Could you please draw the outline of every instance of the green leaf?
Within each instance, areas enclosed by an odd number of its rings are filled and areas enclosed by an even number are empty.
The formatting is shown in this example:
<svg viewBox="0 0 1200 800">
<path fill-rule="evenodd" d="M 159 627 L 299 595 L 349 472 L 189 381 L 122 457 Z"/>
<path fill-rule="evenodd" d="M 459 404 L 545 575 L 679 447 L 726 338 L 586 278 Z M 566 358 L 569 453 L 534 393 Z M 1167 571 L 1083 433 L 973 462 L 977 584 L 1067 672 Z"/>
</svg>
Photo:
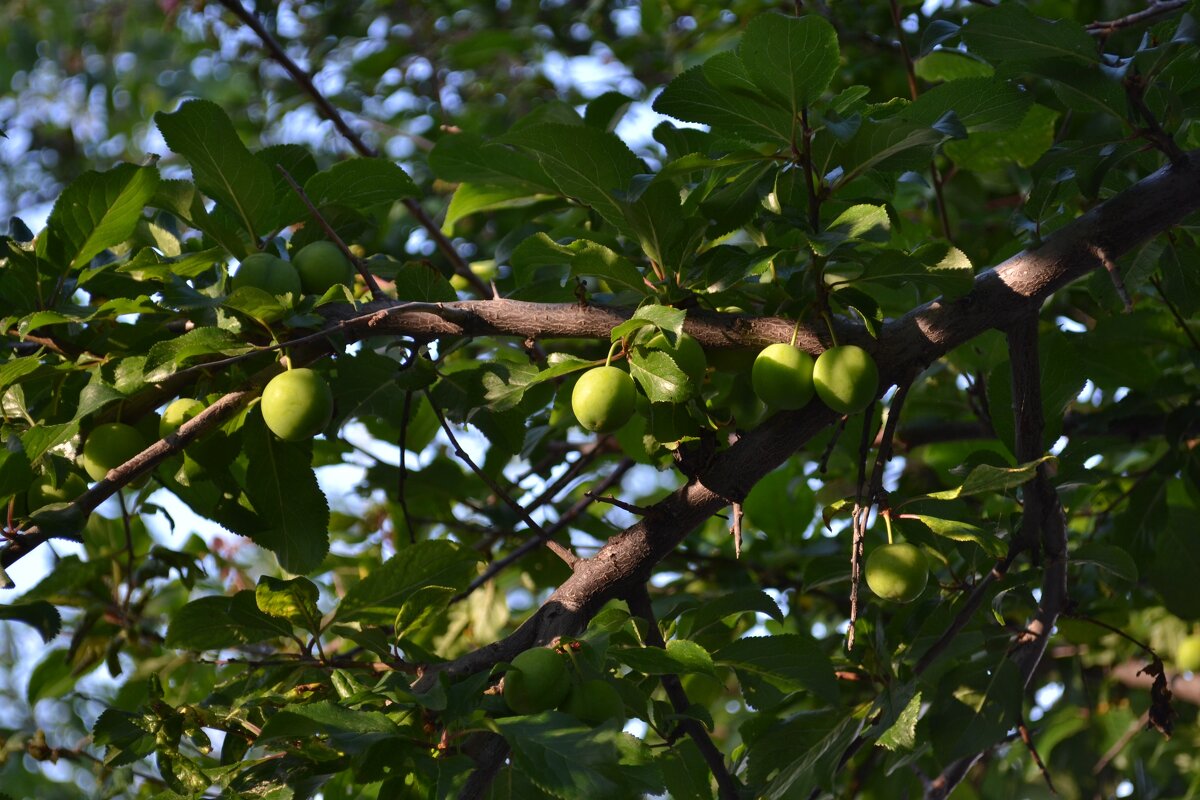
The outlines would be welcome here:
<svg viewBox="0 0 1200 800">
<path fill-rule="evenodd" d="M 144 208 L 154 194 L 160 178 L 156 167 L 122 164 L 106 172 L 87 171 L 83 173 L 61 193 L 48 218 L 46 234 L 39 242 L 39 254 L 65 269 L 77 269 L 87 265 L 94 256 L 107 248 L 123 242 L 131 236 Z"/>
<path fill-rule="evenodd" d="M 423 587 L 436 586 L 458 590 L 464 588 L 475 575 L 479 556 L 472 550 L 447 541 L 439 540 L 421 542 L 401 548 L 394 557 L 374 568 L 368 576 L 347 591 L 336 612 L 338 621 L 358 619 L 381 619 L 389 625 L 408 597 Z"/>
<path fill-rule="evenodd" d="M 4 500 L 12 495 L 26 492 L 34 482 L 34 477 L 29 460 L 24 452 L 0 449 L 0 500 Z M 6 516 L 6 506 L 3 510 Z"/>
<path fill-rule="evenodd" d="M 738 52 L 747 72 L 760 91 L 785 105 L 797 114 L 817 101 L 828 87 L 838 67 L 840 58 L 837 35 L 832 25 L 822 17 L 812 14 L 799 17 L 767 12 L 754 17 L 746 27 Z"/>
<path fill-rule="evenodd" d="M 150 347 L 143 369 L 144 380 L 149 383 L 158 383 L 171 376 L 190 360 L 202 356 L 214 355 L 231 356 L 248 352 L 254 348 L 245 344 L 228 331 L 215 327 L 199 327 L 177 337 L 158 342 Z"/>
<path fill-rule="evenodd" d="M 708 627 L 728 617 L 752 612 L 765 615 L 782 624 L 784 617 L 778 605 L 763 589 L 747 588 L 733 591 L 711 599 L 706 599 L 693 609 L 689 609 L 682 613 L 679 620 L 678 635 L 691 638 L 702 632 Z"/>
<path fill-rule="evenodd" d="M 999 557 L 1005 554 L 1006 546 L 998 537 L 978 527 L 965 522 L 917 514 L 902 514 L 901 519 L 913 519 L 923 524 L 936 535 L 960 542 L 972 542 L 979 545 L 989 556 Z"/>
<path fill-rule="evenodd" d="M 795 132 L 791 112 L 756 92 L 753 84 L 749 82 L 749 91 L 735 91 L 717 88 L 710 80 L 709 75 L 718 75 L 730 70 L 742 71 L 741 63 L 736 54 L 728 53 L 714 57 L 701 66 L 694 67 L 675 77 L 657 97 L 653 106 L 655 111 L 679 120 L 710 125 L 716 131 L 735 136 L 747 142 L 772 142 L 778 144 L 789 144 Z"/>
<path fill-rule="evenodd" d="M 205 100 L 191 100 L 181 105 L 174 113 L 155 113 L 156 124 L 170 148 L 188 160 L 197 187 L 237 217 L 244 230 L 253 237 L 266 233 L 266 221 L 270 219 L 275 201 L 274 180 L 266 163 L 252 155 L 240 139 L 225 111 L 218 104 Z"/>
<path fill-rule="evenodd" d="M 437 268 L 427 262 L 406 262 L 397 272 L 394 279 L 397 296 L 401 301 L 430 302 L 452 302 L 458 299 L 453 287 Z"/>
<path fill-rule="evenodd" d="M 329 205 L 341 205 L 360 211 L 366 211 L 378 205 L 394 203 L 405 198 L 419 196 L 419 190 L 404 170 L 389 160 L 378 158 L 357 158 L 337 163 L 311 177 L 304 186 L 306 193 L 317 208 Z"/>
<path fill-rule="evenodd" d="M 952 50 L 937 50 L 926 55 L 917 60 L 914 65 L 917 77 L 929 82 L 952 81 L 966 78 L 991 76 L 995 73 L 991 66 L 966 54 Z"/>
<path fill-rule="evenodd" d="M 645 350 L 641 348 L 636 348 L 629 353 L 628 361 L 631 375 L 638 383 L 652 403 L 683 403 L 691 397 L 695 390 L 688 376 L 668 354 L 659 350 Z"/>
<path fill-rule="evenodd" d="M 146 729 L 146 721 L 140 716 L 121 710 L 110 708 L 102 712 L 95 722 L 92 731 L 92 744 L 105 747 L 104 764 L 109 767 L 116 767 L 133 763 L 151 754 L 155 750 L 156 740 L 153 732 Z"/>
<path fill-rule="evenodd" d="M 984 464 L 974 467 L 960 487 L 911 498 L 906 503 L 920 499 L 949 500 L 972 495 L 1003 491 L 1017 487 L 1031 480 L 1040 465 L 1055 462 L 1055 457 L 1048 455 L 1039 459 L 1011 468 L 1002 468 Z"/>
<path fill-rule="evenodd" d="M 802 476 L 789 469 L 785 468 L 773 471 L 756 483 L 745 499 L 743 507 L 749 525 L 762 531 L 773 540 L 799 542 L 803 534 L 812 523 L 815 509 L 815 497 Z"/>
<path fill-rule="evenodd" d="M 610 333 L 610 341 L 614 343 L 646 327 L 653 327 L 664 333 L 670 342 L 675 341 L 682 331 L 686 315 L 686 311 L 668 306 L 656 304 L 648 304 L 637 309 L 631 319 L 614 327 Z"/>
<path fill-rule="evenodd" d="M 513 252 L 511 259 L 518 281 L 530 281 L 539 268 L 566 264 L 572 277 L 596 276 L 636 290 L 643 293 L 648 291 L 641 272 L 635 265 L 606 246 L 586 239 L 578 239 L 566 245 L 557 243 L 545 233 L 539 233 L 522 241 Z"/>
<path fill-rule="evenodd" d="M 575 719 L 556 710 L 536 715 L 496 719 L 495 723 L 511 747 L 513 764 L 545 791 L 562 800 L 592 800 L 596 798 L 633 797 L 656 793 L 662 790 L 662 777 L 653 766 L 644 744 L 612 727 L 585 728 Z"/>
<path fill-rule="evenodd" d="M 845 154 L 845 172 L 836 182 L 836 186 L 841 186 L 873 170 L 892 173 L 922 168 L 933 155 L 934 147 L 946 137 L 943 133 L 929 126 L 900 119 L 892 119 L 879 122 L 866 122 L 849 145 Z"/>
<path fill-rule="evenodd" d="M 554 189 L 554 185 L 536 159 L 511 147 L 499 143 L 486 141 L 474 134 L 459 133 L 439 139 L 429 156 L 430 167 L 438 178 L 447 181 L 495 186 L 513 187 L 525 192 L 527 196 L 542 194 Z"/>
<path fill-rule="evenodd" d="M 32 708 L 40 699 L 60 697 L 75 689 L 77 678 L 72 672 L 72 665 L 68 649 L 49 650 L 33 669 L 30 675 L 26 693 L 26 700 Z"/>
<path fill-rule="evenodd" d="M 295 626 L 316 634 L 320 628 L 321 614 L 317 606 L 319 595 L 319 589 L 313 582 L 303 577 L 286 580 L 261 575 L 255 591 L 256 603 L 261 611 L 270 616 L 285 619 Z"/>
<path fill-rule="evenodd" d="M 1028 94 L 1019 90 L 1010 82 L 992 77 L 978 77 L 946 82 L 923 93 L 905 110 L 904 117 L 919 123 L 932 126 L 948 112 L 952 111 L 965 129 L 971 133 L 1009 130 L 1019 124 L 1031 106 L 1032 101 Z"/>
<path fill-rule="evenodd" d="M 627 230 L 623 202 L 617 198 L 629 189 L 635 175 L 647 171 L 641 162 L 621 139 L 614 134 L 592 128 L 558 124 L 539 124 L 510 133 L 501 141 L 518 146 L 533 153 L 546 173 L 562 193 L 591 207 L 603 218 L 621 230 Z"/>
<path fill-rule="evenodd" d="M 394 722 L 381 712 L 353 710 L 328 701 L 320 701 L 308 704 L 287 706 L 275 713 L 264 726 L 258 740 L 263 742 L 279 738 L 301 739 L 321 735 L 330 735 L 336 740 L 343 743 L 354 738 L 342 736 L 338 734 L 396 734 L 399 730 Z"/>
<path fill-rule="evenodd" d="M 1030 107 L 1018 126 L 1012 129 L 1003 131 L 974 133 L 966 139 L 948 142 L 944 146 L 944 153 L 963 168 L 978 171 L 1001 169 L 1015 162 L 1024 168 L 1032 167 L 1053 145 L 1059 112 L 1039 104 L 1035 104 Z"/>
<path fill-rule="evenodd" d="M 757 674 L 786 690 L 807 689 L 823 702 L 832 704 L 837 702 L 839 691 L 832 664 L 827 656 L 810 637 L 794 634 L 783 634 L 771 636 L 744 637 L 720 649 L 713 657 L 719 663 Z"/>
<path fill-rule="evenodd" d="M 449 235 L 453 233 L 455 224 L 460 220 L 480 212 L 521 208 L 554 197 L 548 194 L 530 193 L 529 188 L 518 186 L 507 186 L 470 183 L 461 183 L 456 189 L 451 199 L 441 229 L 444 234 Z"/>
<path fill-rule="evenodd" d="M 981 752 L 1004 739 L 1020 720 L 1022 695 L 1022 683 L 1020 671 L 1010 659 L 1004 658 L 992 672 L 986 693 L 977 706 L 950 699 L 930 720 L 931 736 L 934 752 L 943 763 Z"/>
<path fill-rule="evenodd" d="M 714 671 L 712 657 L 702 646 L 687 640 L 675 639 L 667 643 L 666 649 L 651 646 L 639 647 L 617 647 L 609 650 L 610 655 L 638 672 L 649 675 L 698 673 L 711 675 Z"/>
<path fill-rule="evenodd" d="M 263 613 L 259 608 L 253 591 L 243 590 L 231 597 L 219 596 L 203 597 L 188 603 L 173 616 L 169 624 L 165 644 L 170 648 L 195 651 L 216 650 L 250 644 L 292 635 L 292 625 Z"/>
<path fill-rule="evenodd" d="M 1156 555 L 1148 574 L 1150 583 L 1162 598 L 1163 603 L 1170 612 L 1186 620 L 1200 620 L 1200 592 L 1196 592 L 1196 576 L 1200 574 L 1200 535 L 1194 523 L 1194 511 L 1177 506 L 1170 506 L 1168 514 L 1168 524 L 1158 535 L 1155 545 Z"/>
<path fill-rule="evenodd" d="M 328 551 L 329 541 L 328 534 L 329 512 L 327 501 L 320 489 L 313 471 L 311 443 L 286 442 L 275 437 L 267 428 L 260 414 L 253 414 L 244 427 L 244 447 L 248 460 L 244 489 L 251 505 L 267 527 L 248 534 L 256 543 L 274 552 L 284 568 L 294 573 L 304 573 L 318 568 Z"/>
<path fill-rule="evenodd" d="M 912 750 L 916 744 L 916 727 L 920 714 L 922 692 L 917 691 L 891 726 L 877 740 L 878 744 L 890 750 Z"/>
<path fill-rule="evenodd" d="M 1036 16 L 1021 4 L 1006 3 L 974 15 L 962 29 L 962 37 L 969 51 L 986 59 L 996 65 L 1050 59 L 1066 59 L 1082 63 L 1095 63 L 1099 61 L 1097 43 L 1078 22 L 1064 19 L 1052 21 Z"/>
<path fill-rule="evenodd" d="M 58 635 L 62 627 L 61 615 L 53 605 L 45 601 L 34 601 L 30 602 L 20 602 L 9 605 L 0 605 L 0 620 L 10 620 L 20 622 L 35 628 L 47 644 Z"/>
</svg>

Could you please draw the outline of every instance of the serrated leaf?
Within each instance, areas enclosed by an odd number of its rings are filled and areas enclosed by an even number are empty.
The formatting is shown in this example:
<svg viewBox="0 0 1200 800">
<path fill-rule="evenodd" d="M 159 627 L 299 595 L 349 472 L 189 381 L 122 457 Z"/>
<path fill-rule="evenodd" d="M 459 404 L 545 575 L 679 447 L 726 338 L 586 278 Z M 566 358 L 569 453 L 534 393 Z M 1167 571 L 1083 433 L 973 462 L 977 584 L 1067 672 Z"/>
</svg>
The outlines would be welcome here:
<svg viewBox="0 0 1200 800">
<path fill-rule="evenodd" d="M 300 705 L 290 705 L 276 712 L 267 722 L 258 738 L 259 742 L 279 738 L 304 738 L 319 735 L 330 735 L 344 743 L 347 739 L 337 734 L 394 734 L 398 732 L 397 725 L 382 712 L 353 710 L 329 701 L 321 701 Z"/>
<path fill-rule="evenodd" d="M 433 266 L 426 262 L 407 262 L 398 271 L 394 279 L 398 299 L 404 301 L 427 302 L 452 302 L 457 300 L 457 294 L 448 280 Z"/>
<path fill-rule="evenodd" d="M 901 519 L 912 519 L 922 523 L 935 534 L 958 542 L 973 542 L 979 545 L 989 556 L 1000 557 L 1006 552 L 1006 546 L 996 536 L 976 526 L 956 520 L 944 519 L 925 515 L 913 514 L 903 514 Z"/>
<path fill-rule="evenodd" d="M 748 91 L 736 91 L 717 87 L 710 79 L 709 75 L 719 75 L 729 67 L 742 71 L 741 62 L 735 53 L 725 53 L 714 57 L 701 66 L 694 67 L 675 77 L 657 97 L 653 106 L 655 111 L 679 120 L 710 125 L 716 131 L 732 135 L 748 142 L 790 143 L 795 132 L 790 111 L 758 93 L 751 82 Z"/>
<path fill-rule="evenodd" d="M 768 12 L 757 16 L 749 22 L 743 35 L 738 53 L 747 72 L 760 91 L 780 102 L 797 114 L 817 101 L 829 85 L 838 67 L 840 57 L 836 32 L 831 24 L 815 13 L 797 17 Z"/>
<path fill-rule="evenodd" d="M 102 712 L 95 722 L 92 731 L 93 744 L 105 747 L 104 764 L 110 767 L 117 767 L 136 762 L 154 751 L 156 743 L 154 734 L 145 728 L 143 718 L 131 713 L 117 709 L 109 708 Z"/>
<path fill-rule="evenodd" d="M 254 591 L 244 590 L 231 597 L 219 596 L 203 597 L 188 603 L 173 616 L 168 627 L 165 645 L 170 648 L 198 651 L 216 650 L 250 644 L 292 635 L 292 625 L 263 613 L 258 607 Z"/>
<path fill-rule="evenodd" d="M 737 590 L 711 599 L 706 599 L 694 609 L 687 610 L 680 616 L 679 627 L 679 634 L 691 637 L 701 632 L 711 625 L 727 617 L 752 612 L 759 614 L 764 614 L 778 622 L 782 623 L 784 616 L 777 603 L 762 589 L 750 588 Z"/>
<path fill-rule="evenodd" d="M 312 459 L 311 443 L 285 442 L 275 437 L 262 421 L 261 415 L 253 414 L 243 428 L 244 450 L 248 459 L 244 488 L 251 505 L 267 527 L 248 534 L 256 543 L 274 552 L 284 568 L 294 573 L 305 573 L 317 568 L 328 551 L 329 508 L 311 467 Z"/>
<path fill-rule="evenodd" d="M 575 719 L 556 710 L 536 715 L 496 719 L 495 723 L 511 746 L 513 763 L 546 792 L 564 800 L 599 800 L 606 798 L 654 794 L 662 789 L 661 776 L 653 766 L 644 744 L 613 727 L 585 728 Z"/>
<path fill-rule="evenodd" d="M 455 190 L 448 207 L 441 229 L 444 234 L 451 235 L 457 222 L 476 213 L 524 207 L 553 197 L 553 195 L 534 192 L 523 186 L 505 186 L 470 183 L 461 183 Z"/>
<path fill-rule="evenodd" d="M 795 634 L 783 634 L 772 636 L 744 637 L 720 649 L 714 656 L 715 662 L 755 673 L 790 690 L 805 688 L 826 703 L 836 703 L 839 692 L 832 664 L 827 656 L 811 638 Z"/>
<path fill-rule="evenodd" d="M 45 237 L 39 241 L 39 253 L 65 269 L 77 269 L 84 266 L 96 255 L 107 248 L 125 241 L 132 235 L 146 205 L 154 194 L 160 178 L 156 167 L 122 164 L 106 172 L 87 171 L 74 180 L 59 196 L 48 219 Z"/>
<path fill-rule="evenodd" d="M 149 383 L 161 382 L 172 375 L 190 360 L 201 356 L 212 355 L 232 356 L 247 352 L 254 349 L 240 341 L 228 331 L 215 327 L 199 327 L 177 337 L 155 343 L 149 350 L 143 369 L 143 379 Z"/>
<path fill-rule="evenodd" d="M 12 495 L 26 492 L 33 483 L 34 477 L 29 459 L 24 452 L 4 449 L 0 448 L 0 501 Z"/>
<path fill-rule="evenodd" d="M 538 268 L 564 264 L 568 266 L 568 274 L 574 277 L 595 276 L 645 293 L 647 289 L 641 271 L 629 261 L 604 245 L 585 239 L 578 239 L 567 244 L 559 244 L 543 232 L 523 240 L 513 251 L 511 261 L 519 281 L 531 280 Z"/>
<path fill-rule="evenodd" d="M 43 640 L 47 644 L 58 635 L 62 627 L 61 615 L 53 605 L 45 601 L 34 601 L 30 602 L 20 602 L 9 605 L 0 605 L 0 620 L 8 620 L 21 622 L 34 628 L 41 636 Z"/>
<path fill-rule="evenodd" d="M 695 388 L 686 374 L 668 354 L 662 351 L 636 348 L 629 353 L 628 361 L 631 375 L 642 388 L 651 403 L 681 403 L 689 399 Z"/>
<path fill-rule="evenodd" d="M 374 568 L 368 576 L 347 591 L 336 612 L 337 619 L 341 621 L 357 619 L 381 619 L 390 624 L 399 610 L 410 596 L 422 587 L 433 586 L 462 589 L 475 575 L 479 557 L 474 551 L 444 540 L 418 542 L 400 549 L 395 556 Z"/>
<path fill-rule="evenodd" d="M 1076 548 L 1070 552 L 1070 561 L 1071 565 L 1089 564 L 1097 567 L 1125 581 L 1137 583 L 1139 575 L 1137 564 L 1131 555 L 1124 549 L 1118 546 L 1099 543 L 1087 543 Z"/>
<path fill-rule="evenodd" d="M 1018 125 L 1032 105 L 1032 98 L 1007 81 L 992 77 L 977 77 L 947 82 L 922 93 L 904 112 L 904 117 L 918 123 L 932 125 L 951 110 L 967 132 L 996 132 L 1010 129 Z"/>
<path fill-rule="evenodd" d="M 1066 19 L 1051 21 L 1034 15 L 1023 4 L 1005 3 L 974 15 L 962 29 L 961 35 L 969 50 L 993 63 L 1025 62 L 1061 58 L 1083 63 L 1095 63 L 1099 60 L 1096 42 L 1078 22 Z"/>
<path fill-rule="evenodd" d="M 1035 474 L 1040 465 L 1056 461 L 1055 456 L 1048 456 L 1011 468 L 1002 468 L 984 464 L 975 467 L 968 475 L 967 479 L 958 487 L 915 497 L 905 502 L 911 502 L 918 499 L 949 500 L 972 495 L 1008 490 L 1028 482 Z"/>
<path fill-rule="evenodd" d="M 1039 104 L 1033 104 L 1015 128 L 1003 131 L 974 133 L 966 139 L 945 143 L 944 153 L 962 168 L 973 170 L 1001 169 L 1013 163 L 1027 168 L 1032 166 L 1053 146 L 1059 112 Z"/>
<path fill-rule="evenodd" d="M 264 575 L 260 577 L 255 592 L 256 603 L 261 611 L 270 616 L 285 619 L 295 626 L 316 634 L 320 627 L 321 614 L 317 606 L 319 595 L 319 589 L 313 582 L 303 577 L 286 580 Z"/>
<path fill-rule="evenodd" d="M 916 726 L 920 715 L 921 699 L 921 692 L 917 691 L 913 696 L 892 725 L 876 740 L 879 745 L 893 751 L 902 749 L 907 750 L 913 749 L 916 743 Z"/>
<path fill-rule="evenodd" d="M 712 657 L 702 646 L 687 640 L 675 639 L 667 643 L 666 649 L 650 646 L 640 647 L 620 647 L 610 649 L 609 653 L 619 661 L 629 666 L 636 671 L 649 675 L 698 673 L 711 675 L 714 671 Z"/>
<path fill-rule="evenodd" d="M 156 113 L 155 122 L 171 150 L 185 157 L 191 166 L 196 186 L 236 216 L 245 231 L 253 237 L 266 233 L 266 221 L 270 219 L 275 198 L 274 179 L 266 163 L 252 155 L 242 142 L 224 110 L 218 104 L 205 100 L 192 100 L 184 103 L 173 113 Z"/>
<path fill-rule="evenodd" d="M 406 172 L 390 160 L 379 158 L 357 158 L 337 163 L 313 176 L 304 184 L 305 192 L 316 206 L 338 205 L 361 211 L 365 211 L 382 204 L 396 202 L 405 198 L 419 196 L 418 189 Z"/>
<path fill-rule="evenodd" d="M 994 69 L 989 65 L 967 54 L 951 50 L 938 50 L 929 53 L 916 61 L 914 65 L 916 75 L 923 80 L 930 82 L 950 81 L 975 77 L 989 77 L 994 74 Z"/>
</svg>

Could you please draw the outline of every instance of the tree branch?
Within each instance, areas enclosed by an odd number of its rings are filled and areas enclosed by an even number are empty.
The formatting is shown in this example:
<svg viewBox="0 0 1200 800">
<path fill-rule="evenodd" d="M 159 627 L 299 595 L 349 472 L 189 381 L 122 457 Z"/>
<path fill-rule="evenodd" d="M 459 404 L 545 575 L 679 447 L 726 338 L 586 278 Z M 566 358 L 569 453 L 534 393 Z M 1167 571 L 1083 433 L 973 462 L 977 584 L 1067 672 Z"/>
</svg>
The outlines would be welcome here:
<svg viewBox="0 0 1200 800">
<path fill-rule="evenodd" d="M 1006 328 L 1035 310 L 1055 291 L 1100 266 L 1090 248 L 1100 245 L 1113 259 L 1164 231 L 1200 207 L 1200 151 L 1193 151 L 1183 165 L 1165 167 L 1049 236 L 1037 250 L 1025 251 L 976 277 L 973 291 L 955 301 L 937 299 L 885 324 L 876 344 L 864 339 L 880 364 L 884 388 L 903 375 L 912 375 L 957 346 L 994 327 Z M 450 662 L 430 667 L 414 687 L 420 692 L 431 685 L 437 671 L 460 677 L 488 668 L 554 636 L 578 634 L 607 600 L 626 595 L 649 577 L 655 565 L 672 552 L 689 533 L 728 504 L 728 497 L 743 497 L 753 485 L 839 417 L 815 400 L 803 409 L 776 414 L 721 453 L 697 477 L 655 505 L 647 517 L 610 538 L 594 557 L 579 562 L 573 573 L 527 621 L 510 636 Z M 531 316 L 513 314 L 518 304 L 508 301 L 452 305 L 474 315 L 481 333 L 526 335 L 514 329 L 547 325 Z M 748 333 L 690 316 L 685 328 L 707 346 L 711 337 L 751 344 L 767 330 L 778 331 L 771 341 L 787 341 L 795 322 L 752 320 Z M 559 307 L 546 316 L 575 335 L 599 335 L 600 319 L 610 323 L 621 319 L 615 312 L 596 308 Z M 799 342 L 819 340 L 818 332 L 801 324 Z M 475 311 L 478 305 L 487 305 L 491 312 Z"/>
</svg>

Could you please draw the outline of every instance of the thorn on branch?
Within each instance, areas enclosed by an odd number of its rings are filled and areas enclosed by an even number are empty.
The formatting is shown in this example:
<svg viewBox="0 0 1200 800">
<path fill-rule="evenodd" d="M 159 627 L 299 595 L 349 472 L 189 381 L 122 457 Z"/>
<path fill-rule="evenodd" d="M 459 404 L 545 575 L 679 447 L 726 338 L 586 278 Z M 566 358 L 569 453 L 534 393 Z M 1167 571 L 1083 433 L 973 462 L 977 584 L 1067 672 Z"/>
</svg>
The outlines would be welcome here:
<svg viewBox="0 0 1200 800">
<path fill-rule="evenodd" d="M 732 517 L 731 534 L 733 537 L 735 549 L 735 558 L 740 558 L 742 539 L 743 505 L 739 502 L 732 503 Z"/>
<path fill-rule="evenodd" d="M 1107 254 L 1102 247 L 1093 244 L 1090 248 L 1093 255 L 1101 262 L 1108 274 L 1119 297 L 1124 305 L 1125 314 L 1134 311 L 1134 304 L 1128 292 L 1121 274 L 1117 265 Z"/>
</svg>

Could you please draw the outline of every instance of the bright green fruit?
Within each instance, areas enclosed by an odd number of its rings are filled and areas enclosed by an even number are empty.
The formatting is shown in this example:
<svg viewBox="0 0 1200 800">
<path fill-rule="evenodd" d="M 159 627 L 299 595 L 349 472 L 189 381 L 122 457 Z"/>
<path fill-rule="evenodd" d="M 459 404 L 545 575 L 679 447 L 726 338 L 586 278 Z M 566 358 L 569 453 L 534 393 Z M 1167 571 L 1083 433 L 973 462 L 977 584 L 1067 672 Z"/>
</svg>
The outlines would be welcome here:
<svg viewBox="0 0 1200 800">
<path fill-rule="evenodd" d="M 573 389 L 571 401 L 573 411 L 581 427 L 593 432 L 606 433 L 615 431 L 627 422 L 634 412 L 636 394 L 632 378 L 619 368 L 611 366 L 600 366 L 587 371 L 580 378 Z"/>
<path fill-rule="evenodd" d="M 751 373 L 751 382 L 757 396 L 770 408 L 783 410 L 798 409 L 807 404 L 813 395 L 813 380 L 814 360 L 809 354 L 787 343 L 775 343 L 763 349 L 755 359 Z"/>
<path fill-rule="evenodd" d="M 143 435 L 132 426 L 122 423 L 109 423 L 96 427 L 85 441 L 80 462 L 87 474 L 94 480 L 102 480 L 110 470 L 126 462 L 139 453 L 147 446 Z"/>
<path fill-rule="evenodd" d="M 1184 639 L 1179 645 L 1176 651 L 1175 662 L 1178 669 L 1182 671 L 1200 672 L 1200 635 L 1193 635 Z"/>
<path fill-rule="evenodd" d="M 649 349 L 662 351 L 671 357 L 679 367 L 687 376 L 694 387 L 693 393 L 698 392 L 700 386 L 703 382 L 708 365 L 705 351 L 696 339 L 685 333 L 680 334 L 673 348 L 665 335 L 659 332 L 647 341 L 646 345 Z"/>
<path fill-rule="evenodd" d="M 86 482 L 77 473 L 69 473 L 59 486 L 54 486 L 47 478 L 43 478 L 29 489 L 27 496 L 28 509 L 35 510 L 54 503 L 69 503 L 74 501 L 88 489 Z"/>
<path fill-rule="evenodd" d="M 510 709 L 517 714 L 533 714 L 556 707 L 565 700 L 571 686 L 570 676 L 563 657 L 551 649 L 539 647 L 524 651 L 513 659 L 511 669 L 505 673 L 503 695 Z"/>
<path fill-rule="evenodd" d="M 205 407 L 204 403 L 198 400 L 190 398 L 179 398 L 171 402 L 164 411 L 158 427 L 159 437 L 164 439 L 172 434 L 186 422 L 198 415 Z"/>
<path fill-rule="evenodd" d="M 293 256 L 293 264 L 298 273 L 303 292 L 311 294 L 322 294 L 334 285 L 354 286 L 354 267 L 339 247 L 331 242 L 325 241 L 314 241 L 301 249 Z"/>
<path fill-rule="evenodd" d="M 293 265 L 269 253 L 259 252 L 250 255 L 241 261 L 240 265 L 232 280 L 234 290 L 245 287 L 254 287 L 273 295 L 288 294 L 299 295 L 301 291 L 301 282 L 300 277 Z"/>
<path fill-rule="evenodd" d="M 917 546 L 907 543 L 893 543 L 875 548 L 865 561 L 865 576 L 867 584 L 875 594 L 884 599 L 900 603 L 907 603 L 917 598 L 925 588 L 928 580 L 928 564 L 924 554 Z"/>
<path fill-rule="evenodd" d="M 262 393 L 261 406 L 262 415 L 269 429 L 285 441 L 298 441 L 311 438 L 321 432 L 331 419 L 333 408 L 332 392 L 323 378 L 309 368 L 290 369 L 274 377 L 267 385 Z"/>
<path fill-rule="evenodd" d="M 879 380 L 878 369 L 872 357 L 863 349 L 854 345 L 843 345 L 829 348 L 818 357 L 814 366 L 812 379 L 818 397 L 830 408 L 842 414 L 853 414 L 864 410 L 876 396 Z"/>
<path fill-rule="evenodd" d="M 563 711 L 591 725 L 599 725 L 610 719 L 621 721 L 625 719 L 624 702 L 615 687 L 604 679 L 592 679 L 573 685 L 567 698 L 562 707 Z"/>
</svg>

